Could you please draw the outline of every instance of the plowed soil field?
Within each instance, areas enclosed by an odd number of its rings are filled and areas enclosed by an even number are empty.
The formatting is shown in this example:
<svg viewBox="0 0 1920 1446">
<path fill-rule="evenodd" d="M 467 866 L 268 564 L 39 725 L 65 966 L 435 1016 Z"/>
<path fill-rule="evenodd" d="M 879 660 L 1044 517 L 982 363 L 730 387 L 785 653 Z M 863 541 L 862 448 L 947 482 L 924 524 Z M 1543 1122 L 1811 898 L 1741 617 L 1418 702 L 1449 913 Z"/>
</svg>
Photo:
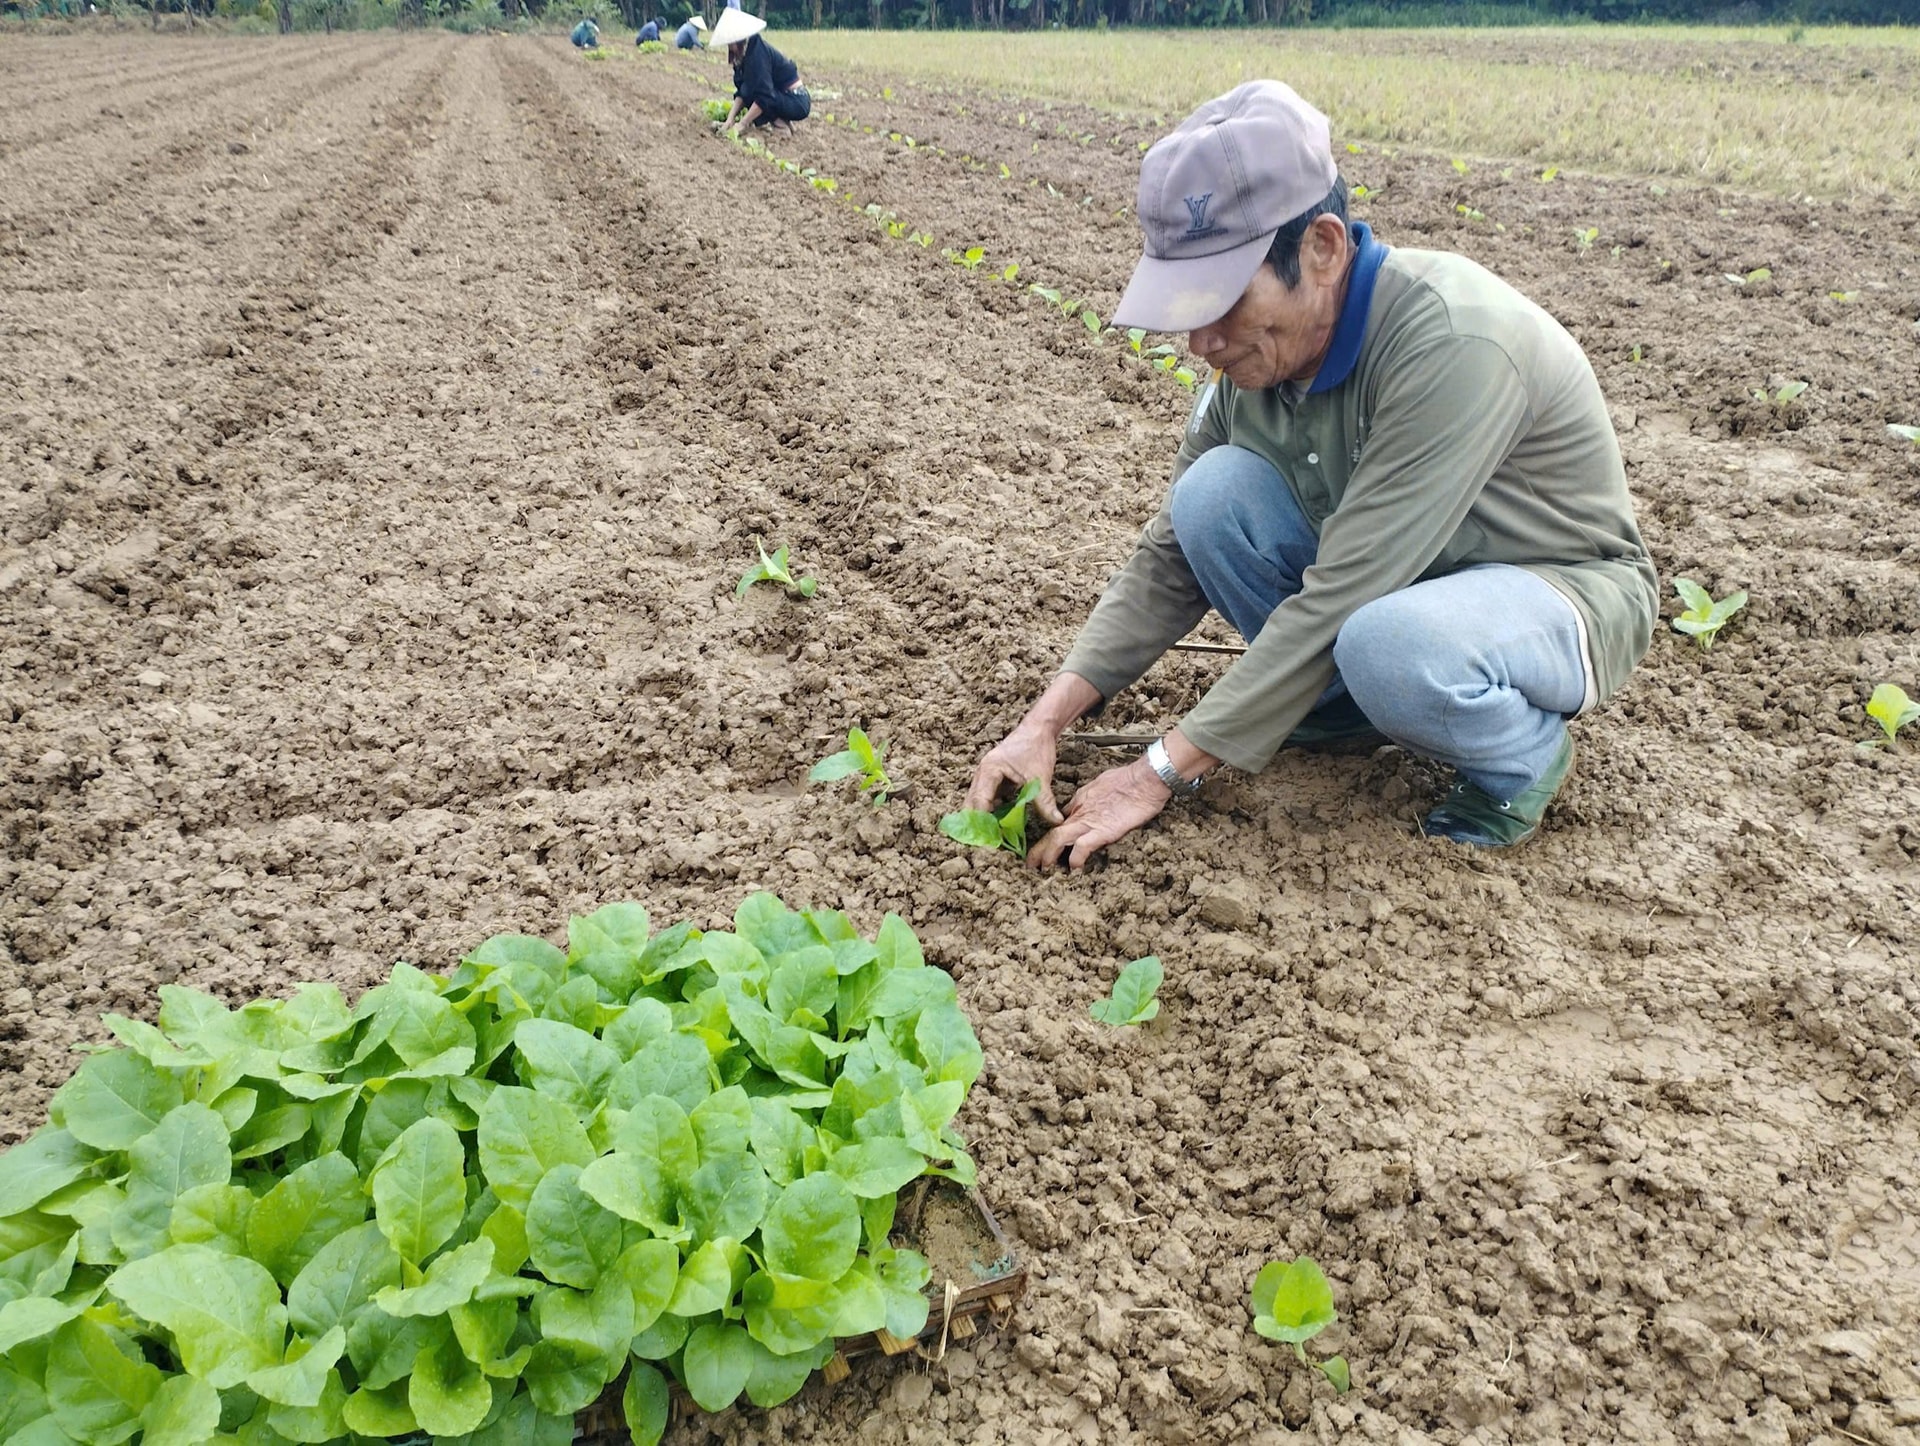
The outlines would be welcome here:
<svg viewBox="0 0 1920 1446">
<path fill-rule="evenodd" d="M 835 181 L 833 192 L 710 137 L 695 106 L 725 71 L 704 57 L 575 54 L 562 40 L 434 35 L 259 41 L 140 37 L 12 40 L 0 52 L 0 964 L 1 1140 L 30 1132 L 107 1009 L 151 1016 L 156 985 L 177 979 L 239 999 L 320 977 L 362 987 L 398 956 L 439 969 L 493 930 L 560 934 L 566 916 L 617 898 L 713 924 L 751 890 L 910 921 L 957 980 L 989 1058 L 962 1122 L 1035 1285 L 1012 1323 L 941 1360 L 869 1365 L 841 1386 L 675 1428 L 683 1441 L 921 1443 L 1506 1442 L 1913 1443 L 1920 1426 L 1920 746 L 1862 751 L 1874 682 L 1920 686 L 1920 453 L 1885 428 L 1920 421 L 1920 217 L 1909 202 L 1812 202 L 1474 164 L 1375 149 L 1345 157 L 1383 240 L 1468 251 L 1537 297 L 1584 341 L 1610 399 L 1660 570 L 1754 598 L 1709 654 L 1665 630 L 1628 689 L 1576 726 L 1580 765 L 1540 838 L 1500 857 L 1423 841 L 1414 825 L 1446 780 L 1406 754 L 1284 755 L 1261 777 L 1225 777 L 1080 877 L 1039 877 L 939 837 L 975 760 L 1037 693 L 1161 492 L 1190 394 L 1026 291 L 1031 281 L 1110 307 L 1136 254 L 1130 206 L 1143 128 L 1041 102 L 812 72 L 816 118 L 773 150 Z M 1356 1389 L 1344 1399 L 1248 1328 L 1247 1287 L 1262 1261 L 1303 1251 L 1333 1277 Z M 887 739 L 912 797 L 878 811 L 804 776 L 854 722 Z M 1110 710 L 1101 727 L 1167 727 L 1220 670 L 1218 657 L 1177 655 Z M 1162 1016 L 1121 1032 L 1086 1017 L 1120 963 L 1152 951 L 1168 964 Z M 761 535 L 822 579 L 814 602 L 732 592 Z M 1116 755 L 1069 744 L 1067 785 Z M 1751 397 L 1797 378 L 1812 386 L 1783 408 Z M 889 237 L 869 203 L 935 240 Z M 976 244 L 987 260 L 970 273 L 939 254 Z"/>
</svg>

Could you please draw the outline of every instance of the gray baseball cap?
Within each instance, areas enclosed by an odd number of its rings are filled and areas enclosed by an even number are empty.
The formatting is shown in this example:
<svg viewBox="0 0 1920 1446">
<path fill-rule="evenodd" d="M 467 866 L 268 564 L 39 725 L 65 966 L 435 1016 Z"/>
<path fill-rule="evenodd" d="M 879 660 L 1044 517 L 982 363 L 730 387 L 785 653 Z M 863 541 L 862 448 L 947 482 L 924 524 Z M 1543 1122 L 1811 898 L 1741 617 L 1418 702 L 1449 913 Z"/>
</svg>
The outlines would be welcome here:
<svg viewBox="0 0 1920 1446">
<path fill-rule="evenodd" d="M 1280 226 L 1323 202 L 1336 180 L 1328 119 L 1282 82 L 1261 79 L 1206 103 L 1149 150 L 1142 163 L 1136 211 L 1144 236 L 1144 253 L 1112 318 L 1115 326 L 1186 332 L 1225 316 L 1246 290 Z"/>
</svg>

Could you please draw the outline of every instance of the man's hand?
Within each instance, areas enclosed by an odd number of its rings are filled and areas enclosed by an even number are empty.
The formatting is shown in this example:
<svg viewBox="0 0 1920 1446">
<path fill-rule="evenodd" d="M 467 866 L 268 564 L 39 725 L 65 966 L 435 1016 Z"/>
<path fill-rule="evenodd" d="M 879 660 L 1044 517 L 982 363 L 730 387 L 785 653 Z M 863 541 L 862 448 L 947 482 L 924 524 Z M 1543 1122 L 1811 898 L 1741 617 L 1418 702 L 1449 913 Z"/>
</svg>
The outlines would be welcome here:
<svg viewBox="0 0 1920 1446">
<path fill-rule="evenodd" d="M 1057 758 L 1058 735 L 1026 722 L 985 755 L 978 767 L 966 799 L 967 809 L 989 811 L 995 807 L 1004 788 L 1016 790 L 1030 779 L 1039 779 L 1042 789 L 1028 807 L 1048 826 L 1058 825 L 1063 819 L 1053 794 L 1052 780 Z"/>
<path fill-rule="evenodd" d="M 1082 870 L 1092 855 L 1159 816 L 1172 795 L 1169 789 L 1143 760 L 1106 771 L 1070 799 L 1064 820 L 1030 849 L 1026 861 L 1030 867 L 1047 869 L 1064 860 L 1075 872 Z"/>
</svg>

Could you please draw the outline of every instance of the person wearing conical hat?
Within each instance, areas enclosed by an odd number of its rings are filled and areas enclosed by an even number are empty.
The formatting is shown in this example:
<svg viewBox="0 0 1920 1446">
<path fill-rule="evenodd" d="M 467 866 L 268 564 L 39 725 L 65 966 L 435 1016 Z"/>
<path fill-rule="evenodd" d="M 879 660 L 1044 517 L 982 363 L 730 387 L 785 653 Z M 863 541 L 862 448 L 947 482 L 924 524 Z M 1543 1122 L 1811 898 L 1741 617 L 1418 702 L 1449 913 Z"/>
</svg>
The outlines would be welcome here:
<svg viewBox="0 0 1920 1446">
<path fill-rule="evenodd" d="M 675 33 L 674 42 L 677 49 L 690 50 L 701 48 L 705 45 L 704 33 L 708 27 L 703 17 L 696 13 L 687 20 Z"/>
<path fill-rule="evenodd" d="M 717 131 L 738 133 L 739 125 L 780 126 L 790 131 L 793 122 L 806 118 L 810 112 L 810 96 L 800 81 L 796 65 L 764 40 L 765 21 L 736 7 L 723 10 L 710 33 L 709 45 L 724 45 L 734 74 L 735 90 L 726 118 L 715 126 Z"/>
</svg>

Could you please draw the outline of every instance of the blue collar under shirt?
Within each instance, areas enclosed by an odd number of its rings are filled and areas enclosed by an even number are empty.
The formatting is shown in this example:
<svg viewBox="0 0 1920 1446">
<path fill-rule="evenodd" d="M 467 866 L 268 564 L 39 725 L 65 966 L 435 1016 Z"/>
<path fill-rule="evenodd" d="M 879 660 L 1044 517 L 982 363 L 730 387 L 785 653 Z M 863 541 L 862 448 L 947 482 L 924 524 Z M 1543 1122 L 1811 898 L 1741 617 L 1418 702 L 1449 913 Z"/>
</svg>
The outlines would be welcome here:
<svg viewBox="0 0 1920 1446">
<path fill-rule="evenodd" d="M 1349 231 L 1357 250 L 1351 269 L 1347 293 L 1335 331 L 1324 360 L 1305 394 L 1312 395 L 1328 391 L 1347 380 L 1356 364 L 1364 339 L 1377 273 L 1390 248 L 1374 238 L 1366 222 L 1353 222 Z"/>
</svg>

